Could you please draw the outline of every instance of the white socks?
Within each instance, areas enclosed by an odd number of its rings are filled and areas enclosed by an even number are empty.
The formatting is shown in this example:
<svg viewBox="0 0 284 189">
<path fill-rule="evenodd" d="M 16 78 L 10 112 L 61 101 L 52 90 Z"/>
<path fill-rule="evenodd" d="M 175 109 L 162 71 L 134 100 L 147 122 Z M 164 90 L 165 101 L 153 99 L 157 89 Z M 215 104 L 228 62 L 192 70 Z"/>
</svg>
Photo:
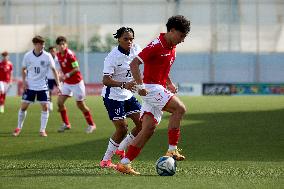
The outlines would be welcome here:
<svg viewBox="0 0 284 189">
<path fill-rule="evenodd" d="M 171 151 L 178 149 L 177 148 L 177 146 L 171 145 L 170 144 L 168 150 Z"/>
<path fill-rule="evenodd" d="M 103 158 L 104 161 L 110 160 L 115 152 L 119 145 L 119 144 L 116 143 L 110 138 L 108 145 L 108 147 Z"/>
<path fill-rule="evenodd" d="M 126 150 L 126 149 L 132 142 L 135 138 L 132 134 L 133 133 L 129 133 L 120 144 L 118 148 L 118 150 L 123 151 L 121 150 Z"/>
<path fill-rule="evenodd" d="M 23 111 L 20 109 L 18 113 L 18 124 L 17 128 L 22 129 L 23 125 L 27 112 L 28 111 Z"/>
<path fill-rule="evenodd" d="M 121 163 L 125 165 L 125 164 L 129 164 L 130 162 L 131 161 L 127 158 L 123 158 L 121 161 Z"/>
<path fill-rule="evenodd" d="M 46 111 L 41 111 L 41 123 L 40 132 L 41 132 L 45 131 L 47 124 L 49 115 L 49 111 L 44 112 Z"/>
</svg>

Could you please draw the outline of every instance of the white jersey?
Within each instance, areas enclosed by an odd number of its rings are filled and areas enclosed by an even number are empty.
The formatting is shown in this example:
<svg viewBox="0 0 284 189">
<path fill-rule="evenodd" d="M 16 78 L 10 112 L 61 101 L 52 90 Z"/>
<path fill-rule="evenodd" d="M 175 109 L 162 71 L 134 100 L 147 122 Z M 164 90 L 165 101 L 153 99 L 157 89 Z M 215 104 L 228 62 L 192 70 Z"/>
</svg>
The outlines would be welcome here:
<svg viewBox="0 0 284 189">
<path fill-rule="evenodd" d="M 141 50 L 141 49 L 138 45 L 134 44 L 133 44 L 130 50 L 130 54 L 128 56 L 123 53 L 116 47 L 111 51 L 105 59 L 104 64 L 103 74 L 112 76 L 112 79 L 116 81 L 123 82 L 129 82 L 133 80 L 129 65 L 134 58 L 138 55 Z M 124 101 L 130 99 L 133 95 L 133 94 L 130 90 L 124 89 L 119 88 L 121 87 L 112 87 L 104 86 L 101 95 L 106 98 L 113 99 L 111 100 Z"/>
<path fill-rule="evenodd" d="M 25 67 L 27 71 L 26 80 L 28 85 L 28 89 L 38 91 L 42 90 L 46 90 L 48 89 L 47 82 L 47 77 L 48 69 L 52 67 L 55 68 L 55 64 L 51 54 L 43 50 L 41 54 L 38 56 L 34 55 L 33 49 L 25 54 L 23 59 L 22 66 L 24 69 Z"/>
<path fill-rule="evenodd" d="M 47 79 L 55 79 L 54 76 L 54 75 L 51 68 L 49 68 L 47 76 Z M 60 67 L 57 56 L 56 55 L 54 59 L 55 65 L 56 70 L 60 70 Z"/>
</svg>

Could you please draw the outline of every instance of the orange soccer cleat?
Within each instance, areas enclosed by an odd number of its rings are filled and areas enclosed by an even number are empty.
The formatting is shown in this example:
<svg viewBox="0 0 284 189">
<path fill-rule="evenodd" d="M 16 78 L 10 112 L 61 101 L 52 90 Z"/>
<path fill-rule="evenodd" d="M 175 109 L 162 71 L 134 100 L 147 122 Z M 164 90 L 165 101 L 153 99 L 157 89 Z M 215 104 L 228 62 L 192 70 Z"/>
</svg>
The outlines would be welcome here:
<svg viewBox="0 0 284 189">
<path fill-rule="evenodd" d="M 122 173 L 124 174 L 135 175 L 140 175 L 140 173 L 135 171 L 131 166 L 130 164 L 126 164 L 118 163 L 116 169 L 117 170 Z"/>
<path fill-rule="evenodd" d="M 178 152 L 182 150 L 178 149 L 175 149 L 177 150 L 171 150 L 167 151 L 166 156 L 169 156 L 173 158 L 177 161 L 183 161 L 185 158 L 186 157 L 182 155 Z"/>
</svg>

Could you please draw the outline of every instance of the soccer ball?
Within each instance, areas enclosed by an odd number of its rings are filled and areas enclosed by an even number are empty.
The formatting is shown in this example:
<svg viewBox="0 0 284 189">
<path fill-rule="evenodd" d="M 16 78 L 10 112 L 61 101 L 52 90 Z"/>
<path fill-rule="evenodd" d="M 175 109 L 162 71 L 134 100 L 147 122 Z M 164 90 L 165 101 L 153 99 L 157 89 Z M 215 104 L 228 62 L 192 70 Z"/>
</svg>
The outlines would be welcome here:
<svg viewBox="0 0 284 189">
<path fill-rule="evenodd" d="M 168 156 L 163 156 L 159 158 L 156 163 L 156 169 L 157 173 L 161 176 L 173 176 L 175 174 L 176 170 L 176 162 L 172 157 Z"/>
</svg>

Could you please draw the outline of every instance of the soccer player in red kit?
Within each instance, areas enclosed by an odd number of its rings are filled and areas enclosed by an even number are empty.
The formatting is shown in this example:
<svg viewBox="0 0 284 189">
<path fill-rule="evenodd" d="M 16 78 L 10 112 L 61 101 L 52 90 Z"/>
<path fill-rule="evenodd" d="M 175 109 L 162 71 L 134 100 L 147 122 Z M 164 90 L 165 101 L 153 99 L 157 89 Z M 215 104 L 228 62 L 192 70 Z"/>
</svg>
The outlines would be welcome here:
<svg viewBox="0 0 284 189">
<path fill-rule="evenodd" d="M 91 133 L 97 128 L 93 120 L 89 109 L 85 103 L 85 95 L 86 97 L 85 89 L 85 85 L 81 74 L 79 68 L 79 64 L 75 55 L 72 51 L 67 48 L 67 40 L 64 36 L 60 36 L 56 39 L 56 43 L 58 47 L 59 52 L 57 54 L 58 60 L 62 71 L 64 75 L 63 77 L 64 81 L 62 88 L 62 92 L 58 99 L 58 111 L 60 112 L 63 123 L 61 127 L 58 130 L 58 132 L 63 132 L 71 128 L 71 126 L 67 114 L 66 108 L 64 104 L 68 97 L 74 95 L 76 100 L 77 106 L 82 112 L 89 126 L 86 129 L 86 133 Z"/>
<path fill-rule="evenodd" d="M 1 62 L 0 63 L 0 113 L 4 113 L 4 107 L 6 95 L 8 89 L 12 78 L 12 74 L 13 66 L 11 62 L 10 63 L 9 58 L 8 51 L 7 53 L 6 51 L 1 54 L 3 58 Z"/>
<path fill-rule="evenodd" d="M 130 65 L 131 72 L 137 84 L 138 93 L 143 99 L 142 107 L 141 111 L 142 129 L 138 134 L 129 147 L 125 156 L 117 166 L 117 170 L 123 173 L 135 175 L 139 175 L 141 173 L 135 171 L 131 166 L 131 162 L 138 156 L 141 150 L 154 133 L 156 127 L 161 120 L 163 112 L 164 111 L 171 113 L 168 126 L 168 137 L 169 147 L 166 155 L 174 158 L 178 161 L 185 160 L 184 156 L 180 154 L 177 148 L 178 141 L 180 134 L 180 127 L 182 118 L 186 111 L 186 107 L 176 95 L 174 95 L 177 91 L 176 87 L 172 82 L 169 76 L 169 73 L 176 56 L 176 45 L 183 42 L 190 30 L 190 21 L 181 15 L 169 17 L 166 25 L 167 29 L 167 33 L 161 33 L 159 37 L 155 39 L 134 58 Z M 144 64 L 143 82 L 140 73 L 139 65 Z"/>
</svg>

